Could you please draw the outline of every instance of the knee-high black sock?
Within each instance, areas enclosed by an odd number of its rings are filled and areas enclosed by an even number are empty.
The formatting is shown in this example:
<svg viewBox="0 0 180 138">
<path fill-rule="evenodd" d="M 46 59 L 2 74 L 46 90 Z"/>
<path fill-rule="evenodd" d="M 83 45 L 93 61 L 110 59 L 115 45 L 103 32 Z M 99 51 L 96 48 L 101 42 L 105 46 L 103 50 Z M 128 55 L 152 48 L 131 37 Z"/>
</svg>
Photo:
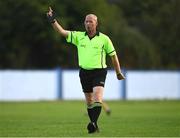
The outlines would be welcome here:
<svg viewBox="0 0 180 138">
<path fill-rule="evenodd" d="M 97 122 L 97 121 L 101 112 L 101 107 L 102 109 L 101 104 L 102 103 L 96 102 L 92 105 L 88 106 L 87 110 L 88 112 L 89 117 L 91 121 L 92 122 L 98 123 Z"/>
<path fill-rule="evenodd" d="M 92 105 L 88 105 L 87 109 L 89 118 L 92 123 L 94 119 L 94 114 L 93 103 Z"/>
<path fill-rule="evenodd" d="M 97 121 L 101 113 L 102 106 L 100 102 L 95 102 L 94 105 L 94 118 L 93 122 L 97 123 Z"/>
</svg>

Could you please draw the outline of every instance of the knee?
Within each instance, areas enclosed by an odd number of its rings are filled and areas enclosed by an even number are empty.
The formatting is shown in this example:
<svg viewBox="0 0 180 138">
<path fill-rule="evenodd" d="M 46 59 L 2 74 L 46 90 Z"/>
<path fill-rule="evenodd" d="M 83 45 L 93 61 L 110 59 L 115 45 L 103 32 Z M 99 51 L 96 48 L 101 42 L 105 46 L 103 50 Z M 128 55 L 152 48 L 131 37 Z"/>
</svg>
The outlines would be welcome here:
<svg viewBox="0 0 180 138">
<path fill-rule="evenodd" d="M 86 102 L 87 106 L 91 106 L 94 102 L 95 101 L 91 98 L 87 98 L 89 99 L 86 99 Z"/>
<path fill-rule="evenodd" d="M 94 100 L 94 102 L 97 102 L 102 103 L 102 98 L 98 97 L 97 96 Z"/>
</svg>

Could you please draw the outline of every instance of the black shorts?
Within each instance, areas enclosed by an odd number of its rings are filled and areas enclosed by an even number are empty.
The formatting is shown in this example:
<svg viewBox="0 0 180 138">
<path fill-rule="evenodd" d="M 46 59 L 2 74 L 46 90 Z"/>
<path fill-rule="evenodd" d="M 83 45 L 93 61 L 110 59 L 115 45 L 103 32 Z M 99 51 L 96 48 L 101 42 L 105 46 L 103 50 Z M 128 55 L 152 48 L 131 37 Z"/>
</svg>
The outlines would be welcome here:
<svg viewBox="0 0 180 138">
<path fill-rule="evenodd" d="M 81 68 L 79 74 L 80 79 L 83 91 L 84 92 L 88 92 L 86 93 L 93 92 L 93 87 L 97 86 L 101 86 L 104 87 L 105 83 L 105 81 L 107 73 L 107 69 L 105 68 L 106 69 L 102 69 L 86 70 Z"/>
</svg>

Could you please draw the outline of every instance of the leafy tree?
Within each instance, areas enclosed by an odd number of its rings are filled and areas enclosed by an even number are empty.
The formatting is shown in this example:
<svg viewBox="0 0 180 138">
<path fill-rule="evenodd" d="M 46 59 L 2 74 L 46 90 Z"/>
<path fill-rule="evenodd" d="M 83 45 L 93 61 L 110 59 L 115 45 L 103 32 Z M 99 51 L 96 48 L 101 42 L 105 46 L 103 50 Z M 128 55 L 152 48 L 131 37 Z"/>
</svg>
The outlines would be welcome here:
<svg viewBox="0 0 180 138">
<path fill-rule="evenodd" d="M 160 57 L 160 61 L 158 65 L 156 68 L 174 69 L 178 69 L 180 67 L 179 62 L 180 64 L 180 56 L 178 52 L 180 49 L 179 44 L 179 40 L 178 35 L 179 37 L 180 23 L 179 14 L 180 10 L 179 8 L 180 4 L 180 0 L 145 0 L 147 1 L 138 0 L 134 1 L 130 0 L 123 0 L 116 2 L 116 3 L 120 9 L 122 9 L 124 17 L 125 17 L 128 22 L 129 25 L 134 27 L 135 28 L 136 28 L 143 34 L 147 37 L 155 44 L 155 48 Z"/>
<path fill-rule="evenodd" d="M 170 69 L 178 67 L 180 62 L 179 50 L 179 29 L 180 23 L 178 15 L 179 11 L 180 1 L 176 0 L 148 0 L 144 1 L 140 0 L 132 1 L 134 0 L 124 0 L 118 1 L 108 0 L 75 0 L 77 1 L 69 0 L 52 0 L 54 1 L 34 0 L 31 1 L 27 0 L 6 0 L 0 2 L 0 68 L 3 69 L 9 68 L 16 69 L 45 69 L 54 68 L 59 66 L 65 68 L 73 68 L 78 67 L 77 59 L 76 48 L 66 43 L 64 38 L 58 35 L 52 28 L 46 17 L 49 5 L 56 11 L 58 20 L 65 29 L 84 31 L 84 18 L 87 13 L 93 13 L 97 15 L 99 20 L 99 30 L 109 36 L 113 42 L 123 67 L 130 69 L 145 69 L 168 68 Z"/>
<path fill-rule="evenodd" d="M 1 33 L 0 33 L 3 45 L 3 49 L 2 51 L 3 55 L 1 58 L 1 68 L 33 68 L 37 66 L 37 65 L 40 67 L 44 67 L 45 62 L 48 63 L 51 54 L 50 52 L 47 52 L 47 49 L 43 47 L 48 47 L 52 52 L 52 49 L 49 44 L 50 43 L 49 38 L 51 38 L 51 34 L 45 33 L 43 33 L 50 30 L 46 27 L 47 22 L 44 15 L 40 12 L 43 7 L 43 2 L 39 3 L 35 1 L 28 2 L 30 1 L 26 0 L 18 0 L 16 1 L 8 0 L 6 1 L 0 1 L 0 6 L 1 10 L 0 15 L 1 19 L 0 26 Z M 50 65 L 52 63 L 50 62 L 49 62 Z"/>
</svg>

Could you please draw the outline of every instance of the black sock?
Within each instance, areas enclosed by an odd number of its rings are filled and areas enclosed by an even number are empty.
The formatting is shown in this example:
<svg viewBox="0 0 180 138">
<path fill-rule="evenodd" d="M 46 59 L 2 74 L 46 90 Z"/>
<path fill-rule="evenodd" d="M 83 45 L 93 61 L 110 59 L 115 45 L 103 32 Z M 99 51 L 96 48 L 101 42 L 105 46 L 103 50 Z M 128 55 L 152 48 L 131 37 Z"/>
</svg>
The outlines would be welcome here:
<svg viewBox="0 0 180 138">
<path fill-rule="evenodd" d="M 94 110 L 92 105 L 91 105 L 87 107 L 88 115 L 91 122 L 93 122 L 94 118 L 94 111 L 92 110 Z"/>
<path fill-rule="evenodd" d="M 88 112 L 89 117 L 91 121 L 92 122 L 98 123 L 97 122 L 97 121 L 101 112 L 101 107 L 102 109 L 101 104 L 102 103 L 96 102 L 92 105 L 88 106 L 87 110 Z"/>
<path fill-rule="evenodd" d="M 97 102 L 93 103 L 95 104 L 94 109 L 94 122 L 97 123 L 97 121 L 101 113 L 102 106 L 101 103 Z"/>
</svg>

